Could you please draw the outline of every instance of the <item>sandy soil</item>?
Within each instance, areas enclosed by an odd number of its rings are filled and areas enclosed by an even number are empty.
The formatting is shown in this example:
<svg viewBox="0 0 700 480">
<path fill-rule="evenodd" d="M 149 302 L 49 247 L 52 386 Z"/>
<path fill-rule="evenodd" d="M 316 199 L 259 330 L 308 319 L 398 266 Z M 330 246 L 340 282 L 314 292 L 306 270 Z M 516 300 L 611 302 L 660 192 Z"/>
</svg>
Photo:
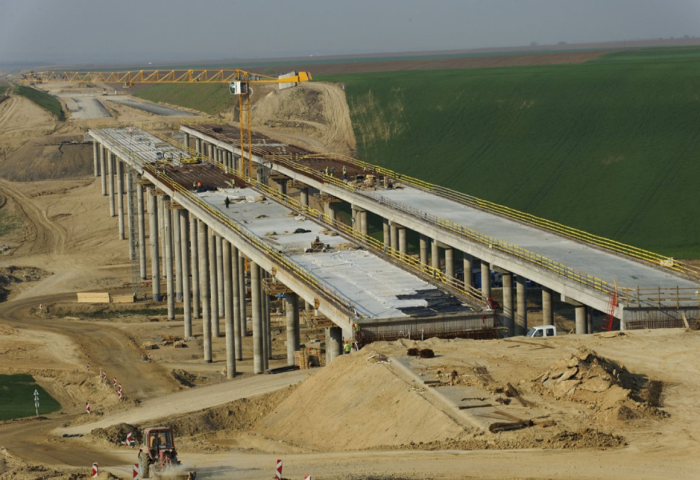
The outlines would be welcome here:
<svg viewBox="0 0 700 480">
<path fill-rule="evenodd" d="M 0 373 L 28 372 L 62 404 L 62 412 L 0 424 L 0 478 L 86 478 L 92 462 L 98 461 L 104 478 L 130 478 L 137 452 L 120 444 L 125 429 L 163 423 L 176 429 L 182 459 L 203 478 L 272 478 L 276 459 L 285 460 L 285 478 L 302 478 L 306 473 L 323 479 L 406 478 L 617 478 L 622 479 L 697 478 L 700 382 L 697 351 L 700 331 L 636 331 L 625 335 L 563 336 L 540 343 L 517 339 L 493 341 L 441 341 L 377 343 L 315 371 L 263 376 L 252 376 L 252 339 L 247 336 L 236 380 L 224 382 L 224 337 L 214 338 L 214 363 L 202 363 L 201 322 L 195 321 L 193 338 L 185 341 L 187 348 L 176 348 L 166 338 L 182 339 L 182 321 L 165 322 L 157 304 L 136 305 L 154 313 L 128 313 L 129 306 L 88 306 L 75 303 L 75 292 L 87 290 L 120 292 L 130 276 L 126 242 L 117 239 L 116 221 L 108 216 L 107 204 L 94 177 L 79 173 L 92 156 L 75 153 L 75 174 L 69 168 L 64 177 L 17 183 L 0 178 L 0 214 L 12 209 L 22 223 L 0 242 L 11 247 L 0 254 L 0 268 L 19 267 L 8 301 L 0 305 Z M 24 159 L 51 157 L 39 143 L 54 143 L 54 136 L 78 135 L 90 122 L 77 120 L 57 127 L 51 118 L 19 98 L 0 105 L 0 167 L 15 172 Z M 335 111 L 311 107 L 309 120 L 281 116 L 284 121 L 308 121 L 320 135 L 309 142 L 345 138 L 327 148 L 353 148 L 348 132 L 321 128 L 313 111 L 327 120 L 344 116 L 337 92 L 322 86 L 305 96 L 334 98 Z M 285 364 L 283 317 L 274 317 L 273 367 Z M 268 119 L 292 108 L 297 100 L 283 96 L 260 108 Z M 139 121 L 165 125 L 164 120 L 124 109 L 112 123 Z M 510 423 L 524 421 L 524 429 L 492 433 L 488 427 L 495 422 Z M 101 369 L 123 386 L 126 400 L 119 400 L 111 381 L 106 384 L 98 378 Z M 433 350 L 435 358 L 408 357 L 409 348 Z M 303 342 L 317 339 L 320 331 L 303 328 Z M 143 345 L 160 340 L 160 349 L 145 351 Z M 88 400 L 94 409 L 90 416 L 83 411 Z M 63 432 L 84 436 L 63 437 Z"/>
</svg>

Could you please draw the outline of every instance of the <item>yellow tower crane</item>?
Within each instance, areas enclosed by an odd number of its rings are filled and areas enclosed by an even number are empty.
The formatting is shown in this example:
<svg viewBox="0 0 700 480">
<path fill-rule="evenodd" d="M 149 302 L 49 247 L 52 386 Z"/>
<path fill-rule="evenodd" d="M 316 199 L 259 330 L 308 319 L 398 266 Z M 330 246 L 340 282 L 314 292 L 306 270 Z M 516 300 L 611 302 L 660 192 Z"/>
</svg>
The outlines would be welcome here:
<svg viewBox="0 0 700 480">
<path fill-rule="evenodd" d="M 86 72 L 78 71 L 56 71 L 34 72 L 23 75 L 22 81 L 38 83 L 47 82 L 81 82 L 104 83 L 119 83 L 129 86 L 137 83 L 150 84 L 209 83 L 228 84 L 230 93 L 238 97 L 239 105 L 241 165 L 241 174 L 245 176 L 246 154 L 248 162 L 248 176 L 253 177 L 252 156 L 251 107 L 252 84 L 275 83 L 298 83 L 312 80 L 311 74 L 307 72 L 295 72 L 283 77 L 275 77 L 252 73 L 238 69 L 203 70 L 148 70 L 111 72 L 107 71 Z"/>
</svg>

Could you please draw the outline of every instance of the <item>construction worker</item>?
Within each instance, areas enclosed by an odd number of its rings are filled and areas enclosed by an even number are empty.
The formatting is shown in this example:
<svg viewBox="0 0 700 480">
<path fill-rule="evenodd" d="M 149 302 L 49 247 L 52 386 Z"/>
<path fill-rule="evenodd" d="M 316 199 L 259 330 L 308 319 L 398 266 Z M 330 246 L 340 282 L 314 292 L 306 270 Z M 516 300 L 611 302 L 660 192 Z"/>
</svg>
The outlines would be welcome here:
<svg viewBox="0 0 700 480">
<path fill-rule="evenodd" d="M 329 174 L 329 168 L 327 165 L 325 168 L 325 175 L 328 176 Z"/>
<path fill-rule="evenodd" d="M 230 202 L 229 198 L 227 197 L 226 197 L 224 202 L 227 209 L 229 208 Z"/>
<path fill-rule="evenodd" d="M 351 344 L 349 340 L 347 340 L 345 341 L 344 350 L 344 354 L 350 354 L 351 352 Z"/>
<path fill-rule="evenodd" d="M 347 169 L 345 165 L 343 165 L 343 181 L 346 181 L 347 179 Z"/>
<path fill-rule="evenodd" d="M 193 191 L 195 191 L 196 193 L 197 189 L 197 183 L 195 180 L 193 183 Z"/>
</svg>

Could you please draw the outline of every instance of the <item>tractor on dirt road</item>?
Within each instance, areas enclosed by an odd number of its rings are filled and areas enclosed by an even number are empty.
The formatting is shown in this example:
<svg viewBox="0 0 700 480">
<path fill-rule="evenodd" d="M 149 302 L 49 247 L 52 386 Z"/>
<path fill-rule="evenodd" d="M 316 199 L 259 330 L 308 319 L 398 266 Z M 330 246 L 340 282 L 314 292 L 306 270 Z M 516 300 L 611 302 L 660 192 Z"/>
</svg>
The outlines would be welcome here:
<svg viewBox="0 0 700 480">
<path fill-rule="evenodd" d="M 171 428 L 163 427 L 146 428 L 143 432 L 143 442 L 140 448 L 138 456 L 141 473 L 140 478 L 146 479 L 151 478 L 162 478 L 188 480 L 194 480 L 196 477 L 196 471 L 189 471 L 182 466 L 175 448 L 173 432 Z"/>
</svg>

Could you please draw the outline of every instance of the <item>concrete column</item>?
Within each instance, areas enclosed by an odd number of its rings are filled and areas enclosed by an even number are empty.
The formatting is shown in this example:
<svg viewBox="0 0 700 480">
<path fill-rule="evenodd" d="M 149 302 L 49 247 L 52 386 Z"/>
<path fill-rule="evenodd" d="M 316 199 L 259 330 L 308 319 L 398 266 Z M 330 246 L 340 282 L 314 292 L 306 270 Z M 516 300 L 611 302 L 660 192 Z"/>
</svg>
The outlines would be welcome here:
<svg viewBox="0 0 700 480">
<path fill-rule="evenodd" d="M 218 317 L 222 317 L 224 313 L 224 264 L 223 245 L 224 241 L 221 236 L 216 236 L 216 243 L 217 279 L 218 299 Z"/>
<path fill-rule="evenodd" d="M 188 133 L 183 133 L 183 145 L 185 148 L 185 150 L 188 150 L 190 145 L 190 134 Z"/>
<path fill-rule="evenodd" d="M 433 239 L 431 239 L 431 266 L 436 269 L 440 269 L 439 247 L 438 246 L 437 240 Z"/>
<path fill-rule="evenodd" d="M 187 279 L 183 278 L 183 268 L 181 252 L 181 236 L 180 213 L 181 209 L 175 209 L 170 211 L 172 218 L 172 223 L 173 227 L 172 231 L 173 241 L 173 253 L 175 261 L 175 284 L 174 288 L 175 292 L 175 301 L 179 302 L 183 302 L 183 291 L 184 287 L 187 283 Z"/>
<path fill-rule="evenodd" d="M 468 254 L 463 252 L 463 264 L 464 280 L 465 288 L 473 285 L 472 279 L 473 261 L 473 257 Z"/>
<path fill-rule="evenodd" d="M 216 235 L 213 230 L 210 230 L 210 235 L 208 239 L 209 276 L 209 299 L 202 293 L 202 298 L 203 302 L 209 301 L 210 305 L 210 320 L 212 328 L 212 337 L 219 337 L 218 297 L 217 274 L 216 243 Z"/>
<path fill-rule="evenodd" d="M 508 329 L 507 335 L 511 337 L 515 335 L 514 309 L 513 288 L 513 276 L 512 272 L 502 273 L 503 285 L 503 313 L 504 325 L 502 325 Z"/>
<path fill-rule="evenodd" d="M 201 155 L 202 151 L 202 139 L 197 137 L 196 139 L 195 146 L 196 152 Z"/>
<path fill-rule="evenodd" d="M 586 334 L 586 317 L 587 311 L 586 313 L 587 307 L 584 305 L 575 306 L 575 322 L 576 334 L 578 335 L 582 334 Z"/>
<path fill-rule="evenodd" d="M 353 230 L 359 231 L 360 227 L 357 208 L 353 205 L 351 205 L 351 222 Z"/>
<path fill-rule="evenodd" d="M 99 152 L 98 154 L 99 145 L 97 141 L 93 140 L 93 157 L 94 175 L 95 177 L 99 176 L 100 169 L 99 166 Z"/>
<path fill-rule="evenodd" d="M 281 179 L 277 180 L 278 185 L 278 189 L 281 194 L 286 195 L 287 193 L 287 184 L 288 180 L 284 179 Z"/>
<path fill-rule="evenodd" d="M 330 202 L 327 204 L 328 212 L 327 214 L 332 222 L 336 222 L 337 220 L 337 210 L 334 203 Z"/>
<path fill-rule="evenodd" d="M 342 329 L 339 327 L 334 326 L 328 328 L 329 332 L 329 336 L 330 342 L 326 346 L 330 353 L 329 363 L 339 356 L 343 354 L 342 350 L 343 346 Z"/>
<path fill-rule="evenodd" d="M 134 208 L 132 197 L 133 195 L 133 172 L 130 166 L 126 165 L 125 171 L 126 193 L 126 206 L 127 224 L 129 232 L 129 259 L 133 261 L 136 255 L 135 248 L 136 247 L 135 242 L 137 238 L 134 229 L 135 222 L 133 218 Z"/>
<path fill-rule="evenodd" d="M 491 284 L 490 267 L 489 263 L 482 261 L 481 264 L 481 285 L 482 295 L 485 300 L 491 296 Z"/>
<path fill-rule="evenodd" d="M 159 251 L 158 228 L 158 220 L 157 199 L 154 188 L 150 188 L 148 195 L 149 223 L 149 234 L 151 261 L 151 269 L 152 295 L 154 300 L 160 301 L 160 274 Z"/>
<path fill-rule="evenodd" d="M 231 259 L 231 281 L 233 320 L 234 324 L 235 344 L 235 356 L 237 360 L 242 360 L 242 333 L 241 308 L 240 304 L 241 300 L 240 289 L 239 252 L 235 246 L 231 245 L 230 251 Z M 244 297 L 242 301 L 246 301 Z"/>
<path fill-rule="evenodd" d="M 199 285 L 200 287 L 199 263 L 200 259 L 198 245 L 198 222 L 196 218 L 193 214 L 190 214 L 189 222 L 190 238 L 190 256 L 192 275 L 192 312 L 193 318 L 200 318 L 200 296 Z"/>
<path fill-rule="evenodd" d="M 429 259 L 429 249 L 428 245 L 429 239 L 421 234 L 420 237 L 420 260 L 423 265 L 428 265 Z"/>
<path fill-rule="evenodd" d="M 100 158 L 100 162 L 101 168 L 100 166 L 101 176 L 101 189 L 103 197 L 108 195 L 107 187 L 107 167 L 106 163 L 107 161 L 106 156 L 107 156 L 105 147 L 100 144 L 99 150 Z"/>
<path fill-rule="evenodd" d="M 368 216 L 367 211 L 363 210 L 358 211 L 358 215 L 360 226 L 360 232 L 365 235 L 369 234 L 368 233 Z"/>
<path fill-rule="evenodd" d="M 313 306 L 310 302 L 306 301 L 305 302 L 305 306 L 304 304 L 305 312 L 306 323 L 308 327 L 308 323 L 309 325 L 308 319 L 312 317 L 313 313 Z"/>
<path fill-rule="evenodd" d="M 144 198 L 144 186 L 136 182 L 137 211 L 138 229 L 138 251 L 139 259 L 140 277 L 143 281 L 147 279 L 146 248 L 146 232 L 145 221 Z"/>
<path fill-rule="evenodd" d="M 263 329 L 261 311 L 261 288 L 260 267 L 251 261 L 250 263 L 251 283 L 251 307 L 252 315 L 254 370 L 255 374 L 263 373 L 264 369 L 263 334 Z"/>
<path fill-rule="evenodd" d="M 518 275 L 516 281 L 517 309 L 515 331 L 515 335 L 520 336 L 524 335 L 528 332 L 527 309 L 527 292 L 526 283 L 527 279 L 521 275 Z"/>
<path fill-rule="evenodd" d="M 198 220 L 198 235 L 199 259 L 198 257 L 199 269 L 200 291 L 202 302 L 202 312 L 204 359 L 205 363 L 212 363 L 212 335 L 210 309 L 209 298 L 210 280 L 209 271 L 210 261 L 208 253 L 208 227 L 204 222 Z"/>
<path fill-rule="evenodd" d="M 110 217 L 116 217 L 115 208 L 115 199 L 114 176 L 114 155 L 110 152 L 106 155 L 108 156 L 107 160 L 108 168 L 107 182 L 109 202 L 109 209 Z"/>
<path fill-rule="evenodd" d="M 166 275 L 168 320 L 175 320 L 174 278 L 173 267 L 173 247 L 172 224 L 172 216 L 169 209 L 170 201 L 169 197 L 165 196 L 163 198 L 164 211 L 163 222 L 164 226 L 163 230 L 164 252 L 163 261 L 165 265 Z"/>
<path fill-rule="evenodd" d="M 247 323 L 247 303 L 246 299 L 247 289 L 246 283 L 245 260 L 243 254 L 239 251 L 238 263 L 239 267 L 239 286 L 240 298 L 241 334 L 244 337 L 248 336 Z"/>
<path fill-rule="evenodd" d="M 271 300 L 270 296 L 267 292 L 263 292 L 264 294 L 264 310 L 266 326 L 266 336 L 265 336 L 267 344 L 266 347 L 266 355 L 265 368 L 268 369 L 269 367 L 269 362 L 268 360 L 273 358 L 272 341 L 271 310 Z"/>
<path fill-rule="evenodd" d="M 454 248 L 445 248 L 445 254 L 446 276 L 449 278 L 455 278 L 454 257 Z"/>
<path fill-rule="evenodd" d="M 390 225 L 390 240 L 391 246 L 394 250 L 398 250 L 398 230 L 397 225 L 392 222 Z"/>
<path fill-rule="evenodd" d="M 385 247 L 390 245 L 390 229 L 389 220 L 385 218 L 383 220 L 383 242 Z"/>
<path fill-rule="evenodd" d="M 235 351 L 233 311 L 232 284 L 231 245 L 227 240 L 222 242 L 223 270 L 224 300 L 225 330 L 227 369 L 227 379 L 233 379 L 235 374 Z"/>
<path fill-rule="evenodd" d="M 124 167 L 123 169 L 124 164 L 119 159 L 115 159 L 116 165 L 116 176 L 117 184 L 116 193 L 117 201 L 118 223 L 119 239 L 124 241 L 125 237 L 124 201 Z"/>
<path fill-rule="evenodd" d="M 182 209 L 178 211 L 178 219 L 180 231 L 180 260 L 182 269 L 181 273 L 182 277 L 183 297 L 184 333 L 184 339 L 192 337 L 192 319 L 191 296 L 190 283 L 189 238 L 190 234 L 189 229 L 189 211 Z"/>
<path fill-rule="evenodd" d="M 300 191 L 300 202 L 303 207 L 308 207 L 309 203 L 309 188 L 307 187 L 305 188 L 301 188 Z"/>
<path fill-rule="evenodd" d="M 543 325 L 554 325 L 554 321 L 552 305 L 552 290 L 545 287 L 542 288 L 543 321 Z"/>
<path fill-rule="evenodd" d="M 266 273 L 261 268 L 261 282 L 260 286 L 261 294 L 261 300 L 260 304 L 262 327 L 262 339 L 263 367 L 266 371 L 268 367 L 268 360 L 270 356 L 270 333 L 269 310 L 269 297 L 265 291 L 264 284 L 264 280 L 266 277 Z"/>
<path fill-rule="evenodd" d="M 407 252 L 407 239 L 406 230 L 404 227 L 400 227 L 396 230 L 398 230 L 398 243 L 399 251 L 404 254 L 408 253 Z"/>
<path fill-rule="evenodd" d="M 588 334 L 592 334 L 593 332 L 593 310 L 591 307 L 587 307 L 586 312 L 586 333 Z"/>
<path fill-rule="evenodd" d="M 285 297 L 286 307 L 286 322 L 287 344 L 287 361 L 289 366 L 294 366 L 294 353 L 300 348 L 299 325 L 299 311 L 298 296 L 296 293 L 288 292 Z"/>
</svg>

